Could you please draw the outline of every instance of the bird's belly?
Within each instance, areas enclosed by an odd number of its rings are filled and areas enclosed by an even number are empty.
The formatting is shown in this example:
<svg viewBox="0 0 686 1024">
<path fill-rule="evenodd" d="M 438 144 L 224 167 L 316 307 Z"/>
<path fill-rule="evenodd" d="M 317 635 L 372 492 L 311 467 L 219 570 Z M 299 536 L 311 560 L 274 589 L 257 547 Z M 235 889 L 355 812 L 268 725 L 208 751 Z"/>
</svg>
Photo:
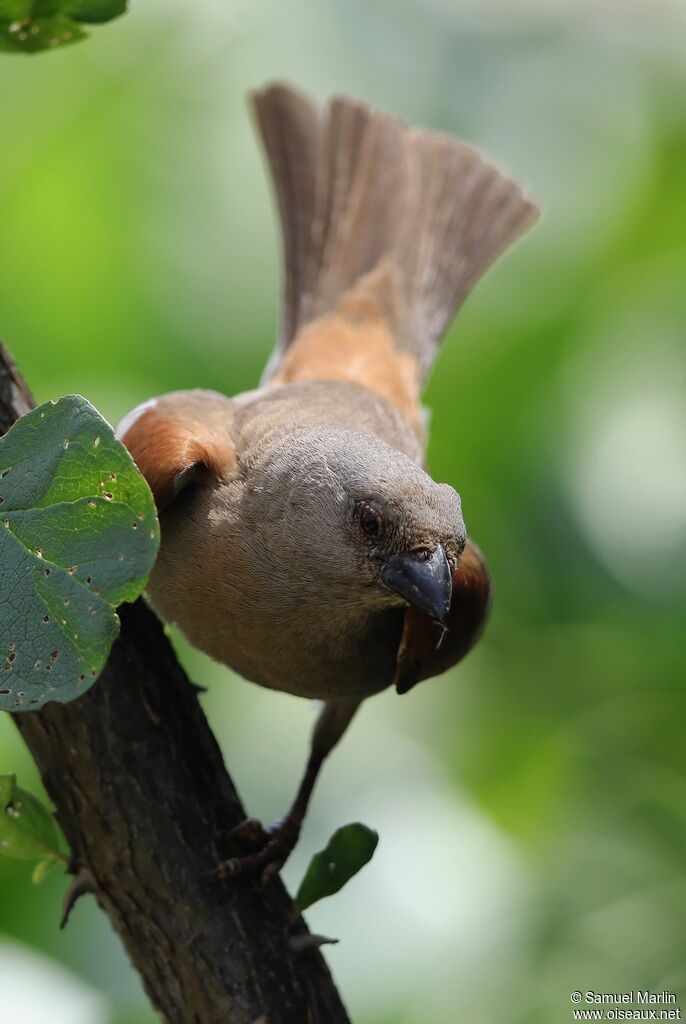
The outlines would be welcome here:
<svg viewBox="0 0 686 1024">
<path fill-rule="evenodd" d="M 323 645 L 320 649 L 314 648 L 298 655 L 290 651 L 282 654 L 273 650 L 267 658 L 241 657 L 240 652 L 226 650 L 226 656 L 220 659 L 245 678 L 265 687 L 307 698 L 324 700 L 334 697 L 367 697 L 387 687 L 393 679 L 395 660 L 390 651 L 384 652 L 376 651 L 374 657 L 331 657 L 330 648 Z"/>
<path fill-rule="evenodd" d="M 251 634 L 257 642 L 249 645 L 242 644 L 238 638 L 240 632 L 227 628 L 222 636 L 207 640 L 203 648 L 216 659 L 226 664 L 241 676 L 262 686 L 311 699 L 327 699 L 333 697 L 366 697 L 383 689 L 391 683 L 394 674 L 400 631 L 362 630 L 356 642 L 350 637 L 347 652 L 336 651 L 328 638 L 317 644 L 311 637 L 308 643 L 288 643 L 267 623 L 252 622 Z"/>
<path fill-rule="evenodd" d="M 150 582 L 149 595 L 153 605 L 164 620 L 177 624 L 190 643 L 248 680 L 269 688 L 313 699 L 349 696 L 365 697 L 384 689 L 393 679 L 404 614 L 401 609 L 387 609 L 356 619 L 348 617 L 340 631 L 332 625 L 337 622 L 336 608 L 318 608 L 316 616 L 303 615 L 301 607 L 288 616 L 283 609 L 248 609 L 243 601 L 232 606 L 225 601 L 219 603 L 208 594 L 203 615 L 197 615 L 197 603 L 191 615 L 187 614 L 187 596 L 168 586 L 169 580 L 156 570 Z"/>
</svg>

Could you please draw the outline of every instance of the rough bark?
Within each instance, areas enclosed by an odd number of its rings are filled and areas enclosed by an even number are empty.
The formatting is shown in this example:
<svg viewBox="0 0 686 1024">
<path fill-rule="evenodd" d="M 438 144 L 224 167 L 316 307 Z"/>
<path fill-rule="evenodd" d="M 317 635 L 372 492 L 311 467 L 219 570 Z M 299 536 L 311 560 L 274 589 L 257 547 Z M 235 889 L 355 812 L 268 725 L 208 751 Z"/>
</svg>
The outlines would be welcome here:
<svg viewBox="0 0 686 1024">
<path fill-rule="evenodd" d="M 209 886 L 202 878 L 231 853 L 226 834 L 245 814 L 198 701 L 198 692 L 179 665 L 158 620 L 142 601 L 120 609 L 122 629 L 104 672 L 90 692 L 76 702 L 14 716 L 17 725 L 37 764 L 80 873 L 113 923 L 141 977 L 153 1005 L 166 1021 L 183 1024 L 346 1024 L 348 1018 L 322 956 L 315 948 L 295 954 L 291 939 L 307 932 L 302 920 L 292 925 L 292 903 L 278 878 L 263 889 L 250 877 Z M 0 434 L 33 405 L 31 396 L 5 348 L 0 345 Z"/>
</svg>

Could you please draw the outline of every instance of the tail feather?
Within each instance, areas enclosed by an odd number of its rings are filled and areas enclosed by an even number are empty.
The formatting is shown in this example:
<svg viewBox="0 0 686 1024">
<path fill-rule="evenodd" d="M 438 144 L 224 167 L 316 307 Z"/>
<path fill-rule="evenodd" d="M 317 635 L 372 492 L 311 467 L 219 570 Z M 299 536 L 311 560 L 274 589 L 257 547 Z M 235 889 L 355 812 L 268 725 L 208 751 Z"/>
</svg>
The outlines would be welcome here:
<svg viewBox="0 0 686 1024">
<path fill-rule="evenodd" d="M 412 188 L 403 247 L 396 257 L 403 267 L 411 320 L 416 336 L 421 339 L 420 359 L 424 373 L 429 370 L 441 341 L 453 318 L 476 282 L 502 251 L 537 219 L 538 210 L 523 194 L 520 188 L 477 151 L 456 139 L 423 131 L 410 133 L 408 146 L 414 184 Z"/>
<path fill-rule="evenodd" d="M 402 126 L 392 118 L 379 118 L 363 105 L 336 99 L 329 108 L 326 128 L 322 133 L 319 155 L 317 207 L 312 233 L 307 292 L 301 313 L 304 322 L 325 314 L 353 284 L 375 268 L 384 254 L 391 251 L 397 229 L 393 218 L 398 182 L 398 164 L 402 157 Z M 376 177 L 373 189 L 368 183 Z"/>
<path fill-rule="evenodd" d="M 537 219 L 538 210 L 515 183 L 474 148 L 443 134 L 408 129 L 399 119 L 355 101 L 336 97 L 322 113 L 307 99 L 286 85 L 273 85 L 253 95 L 253 102 L 275 185 L 284 237 L 284 304 L 277 360 L 303 326 L 332 311 L 350 290 L 361 288 L 381 305 L 399 347 L 416 358 L 423 374 L 428 372 L 447 328 L 475 282 L 500 253 Z"/>
<path fill-rule="evenodd" d="M 308 263 L 315 214 L 319 134 L 322 118 L 317 108 L 298 92 L 285 86 L 277 85 L 253 97 L 253 107 L 269 160 L 282 226 L 285 268 L 283 312 L 280 344 L 285 347 L 297 331 L 299 306 L 307 287 Z"/>
</svg>

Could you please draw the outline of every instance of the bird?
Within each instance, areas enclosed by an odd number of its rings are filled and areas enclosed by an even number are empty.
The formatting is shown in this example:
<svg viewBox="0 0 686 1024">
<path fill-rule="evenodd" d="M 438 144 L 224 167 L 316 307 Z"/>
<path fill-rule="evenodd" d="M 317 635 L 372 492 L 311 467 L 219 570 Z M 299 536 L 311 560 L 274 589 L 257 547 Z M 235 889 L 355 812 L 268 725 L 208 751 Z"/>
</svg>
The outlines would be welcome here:
<svg viewBox="0 0 686 1024">
<path fill-rule="evenodd" d="M 459 493 L 431 477 L 426 466 L 427 416 L 421 404 L 422 389 L 455 314 L 481 275 L 538 217 L 538 207 L 509 176 L 474 147 L 446 133 L 411 128 L 395 116 L 357 100 L 336 95 L 322 108 L 290 84 L 275 82 L 249 97 L 274 190 L 282 238 L 282 308 L 277 342 L 257 389 L 230 397 L 202 388 L 166 394 L 139 405 L 120 422 L 118 433 L 153 492 L 161 527 L 161 545 L 146 593 L 162 620 L 177 625 L 190 643 L 246 679 L 262 686 L 322 702 L 300 786 L 287 815 L 268 829 L 249 817 L 231 833 L 237 853 L 211 872 L 219 880 L 248 872 L 261 872 L 265 880 L 280 869 L 295 847 L 320 769 L 365 699 L 392 686 L 400 695 L 459 662 L 479 639 L 490 609 L 491 581 L 485 558 L 466 531 Z"/>
</svg>

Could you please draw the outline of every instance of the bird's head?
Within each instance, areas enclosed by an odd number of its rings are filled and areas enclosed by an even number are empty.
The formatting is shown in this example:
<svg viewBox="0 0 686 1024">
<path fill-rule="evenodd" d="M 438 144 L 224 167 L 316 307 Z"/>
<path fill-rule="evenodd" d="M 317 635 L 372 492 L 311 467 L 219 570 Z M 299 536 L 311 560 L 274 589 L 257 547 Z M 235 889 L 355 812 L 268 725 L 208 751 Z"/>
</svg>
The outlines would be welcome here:
<svg viewBox="0 0 686 1024">
<path fill-rule="evenodd" d="M 273 453 L 267 468 L 269 503 L 273 514 L 287 527 L 278 533 L 289 550 L 282 552 L 291 564 L 301 565 L 305 574 L 336 589 L 343 600 L 358 601 L 371 608 L 407 604 L 444 623 L 450 607 L 453 572 L 465 547 L 466 535 L 459 494 L 450 486 L 437 483 L 406 455 L 370 436 L 350 430 L 304 430 Z"/>
<path fill-rule="evenodd" d="M 233 545 L 231 504 L 226 505 L 226 490 L 240 477 L 242 537 L 254 552 L 255 572 L 290 591 L 296 586 L 300 597 L 373 610 L 408 605 L 442 623 L 450 610 L 453 574 L 465 546 L 466 536 L 459 495 L 451 486 L 437 483 L 407 455 L 366 433 L 326 425 L 297 430 L 263 446 L 245 477 L 232 447 L 205 426 L 196 406 L 206 399 L 189 392 L 190 410 L 181 417 L 175 396 L 145 405 L 125 421 L 119 430 L 154 492 L 158 508 L 164 515 L 208 521 L 217 537 L 226 534 Z M 181 493 L 190 491 L 191 505 L 181 500 Z"/>
</svg>

